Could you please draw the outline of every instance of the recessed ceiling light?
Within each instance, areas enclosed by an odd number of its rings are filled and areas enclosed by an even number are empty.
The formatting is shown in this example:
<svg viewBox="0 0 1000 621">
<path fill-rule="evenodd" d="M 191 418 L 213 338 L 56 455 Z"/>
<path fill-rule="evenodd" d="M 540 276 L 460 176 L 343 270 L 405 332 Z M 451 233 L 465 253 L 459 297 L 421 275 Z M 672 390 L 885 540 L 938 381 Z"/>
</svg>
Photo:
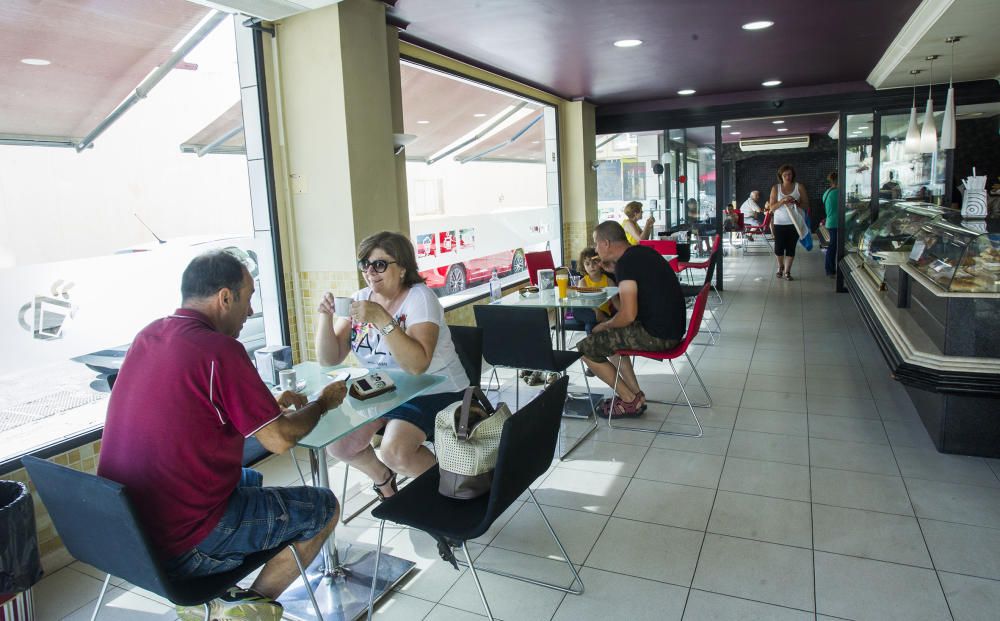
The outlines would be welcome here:
<svg viewBox="0 0 1000 621">
<path fill-rule="evenodd" d="M 773 21 L 761 20 L 747 23 L 742 25 L 742 29 L 747 30 L 758 30 L 765 29 L 773 25 Z"/>
<path fill-rule="evenodd" d="M 477 118 L 481 118 L 486 116 L 486 114 L 484 113 L 475 113 L 473 116 Z"/>
<path fill-rule="evenodd" d="M 677 91 L 678 95 L 692 95 L 696 93 L 697 92 L 693 89 L 684 89 Z"/>
<path fill-rule="evenodd" d="M 777 128 L 777 131 L 780 132 L 784 132 L 788 131 L 788 128 Z"/>
<path fill-rule="evenodd" d="M 741 135 L 741 132 L 737 131 L 732 131 L 734 132 L 730 132 L 730 135 Z"/>
<path fill-rule="evenodd" d="M 762 82 L 762 86 L 767 87 L 774 87 L 779 85 L 783 83 L 779 80 L 769 80 Z"/>
<path fill-rule="evenodd" d="M 727 129 L 732 127 L 732 126 L 728 124 L 725 124 L 721 125 L 722 130 L 723 129 Z"/>
<path fill-rule="evenodd" d="M 534 141 L 531 141 L 531 144 L 538 144 L 541 142 L 537 140 Z"/>
<path fill-rule="evenodd" d="M 623 39 L 623 40 L 614 41 L 613 46 L 621 48 L 635 47 L 641 45 L 643 41 L 636 39 Z"/>
<path fill-rule="evenodd" d="M 422 125 L 431 123 L 427 120 L 419 120 L 418 119 L 417 124 L 422 124 Z"/>
<path fill-rule="evenodd" d="M 775 120 L 771 123 L 778 125 L 783 124 L 786 122 L 783 120 Z"/>
<path fill-rule="evenodd" d="M 45 59 L 33 58 L 25 58 L 20 60 L 20 62 L 27 65 L 38 66 L 46 66 L 51 64 L 51 61 Z"/>
</svg>

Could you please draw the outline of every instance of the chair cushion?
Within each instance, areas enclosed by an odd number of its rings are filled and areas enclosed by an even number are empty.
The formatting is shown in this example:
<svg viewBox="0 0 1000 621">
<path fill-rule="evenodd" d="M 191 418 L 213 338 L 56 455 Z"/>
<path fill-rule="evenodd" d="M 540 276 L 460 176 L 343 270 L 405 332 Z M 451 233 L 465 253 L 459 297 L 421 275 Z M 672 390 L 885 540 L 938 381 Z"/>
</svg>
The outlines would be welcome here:
<svg viewBox="0 0 1000 621">
<path fill-rule="evenodd" d="M 385 520 L 415 528 L 436 535 L 462 541 L 473 539 L 485 533 L 489 526 L 485 521 L 489 499 L 489 494 L 470 500 L 457 500 L 443 496 L 438 491 L 440 476 L 438 467 L 432 468 L 404 487 L 397 493 L 373 509 L 372 514 L 376 519 Z M 501 513 L 507 507 L 498 508 Z"/>
</svg>

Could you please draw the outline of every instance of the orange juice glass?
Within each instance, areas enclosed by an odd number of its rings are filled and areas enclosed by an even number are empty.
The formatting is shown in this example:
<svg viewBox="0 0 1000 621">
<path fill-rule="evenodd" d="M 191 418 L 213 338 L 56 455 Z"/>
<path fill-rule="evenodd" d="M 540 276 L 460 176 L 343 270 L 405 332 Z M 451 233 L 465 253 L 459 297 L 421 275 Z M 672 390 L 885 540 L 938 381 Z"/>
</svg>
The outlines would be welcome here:
<svg viewBox="0 0 1000 621">
<path fill-rule="evenodd" d="M 559 298 L 566 298 L 568 295 L 568 284 L 569 278 L 567 274 L 560 273 L 556 275 L 556 282 L 558 290 Z"/>
</svg>

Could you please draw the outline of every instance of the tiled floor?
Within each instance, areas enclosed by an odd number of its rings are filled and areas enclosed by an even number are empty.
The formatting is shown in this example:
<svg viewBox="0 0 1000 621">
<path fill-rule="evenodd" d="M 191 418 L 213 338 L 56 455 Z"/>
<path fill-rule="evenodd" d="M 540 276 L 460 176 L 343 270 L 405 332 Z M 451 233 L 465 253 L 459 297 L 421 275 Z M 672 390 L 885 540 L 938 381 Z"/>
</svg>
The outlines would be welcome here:
<svg viewBox="0 0 1000 621">
<path fill-rule="evenodd" d="M 1000 461 L 937 454 L 900 385 L 890 378 L 877 348 L 861 324 L 848 294 L 833 294 L 831 282 L 822 276 L 822 254 L 814 250 L 797 259 L 795 282 L 776 281 L 771 257 L 727 258 L 725 303 L 719 310 L 724 332 L 720 345 L 693 347 L 697 365 L 709 386 L 716 407 L 700 411 L 706 436 L 693 439 L 603 429 L 536 483 L 537 494 L 586 584 L 584 596 L 570 596 L 488 574 L 483 580 L 496 616 L 507 621 L 770 619 L 1000 619 Z M 398 527 L 387 532 L 389 550 L 417 562 L 418 568 L 378 610 L 378 618 L 433 621 L 479 619 L 482 609 L 469 575 L 438 561 L 429 537 Z M 473 548 L 482 563 L 568 583 L 570 575 L 532 506 L 518 502 Z M 41 620 L 86 619 L 100 585 L 93 570 L 76 564 L 48 576 L 35 590 Z M 175 619 L 173 609 L 154 596 L 116 581 L 102 619 Z M 653 405 L 642 423 L 653 428 L 692 429 L 686 408 Z M 638 367 L 645 390 L 671 398 L 678 391 L 660 364 L 643 362 Z M 267 484 L 291 484 L 298 476 L 288 457 L 275 457 L 261 465 Z M 374 541 L 376 523 L 363 517 L 337 531 L 338 541 Z M 352 494 L 368 495 L 359 476 L 352 481 Z M 582 423 L 568 420 L 566 434 L 580 434 Z M 679 370 L 690 386 L 697 383 L 683 366 Z M 331 479 L 340 482 L 343 470 L 337 465 Z"/>
</svg>

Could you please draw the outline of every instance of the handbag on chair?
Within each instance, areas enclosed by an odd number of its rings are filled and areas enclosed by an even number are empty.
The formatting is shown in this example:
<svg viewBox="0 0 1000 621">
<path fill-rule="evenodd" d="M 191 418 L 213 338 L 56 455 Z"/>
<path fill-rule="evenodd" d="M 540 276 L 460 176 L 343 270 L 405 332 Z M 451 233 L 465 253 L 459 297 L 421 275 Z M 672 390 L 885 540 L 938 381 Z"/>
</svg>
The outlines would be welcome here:
<svg viewBox="0 0 1000 621">
<path fill-rule="evenodd" d="M 465 390 L 462 402 L 457 402 L 440 411 L 435 418 L 435 444 L 440 473 L 439 494 L 455 499 L 473 499 L 490 492 L 503 425 L 512 414 L 505 403 L 499 403 L 495 409 L 479 387 L 470 386 Z"/>
</svg>

